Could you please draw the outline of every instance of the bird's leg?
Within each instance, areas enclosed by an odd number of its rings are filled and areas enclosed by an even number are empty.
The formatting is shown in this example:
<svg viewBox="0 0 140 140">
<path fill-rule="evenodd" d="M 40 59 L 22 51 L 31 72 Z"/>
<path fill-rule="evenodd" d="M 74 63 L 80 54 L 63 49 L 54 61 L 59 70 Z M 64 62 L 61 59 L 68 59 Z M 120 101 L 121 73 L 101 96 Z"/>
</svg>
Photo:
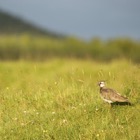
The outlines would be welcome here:
<svg viewBox="0 0 140 140">
<path fill-rule="evenodd" d="M 111 104 L 110 102 L 110 108 L 114 107 L 113 106 L 112 102 Z"/>
</svg>

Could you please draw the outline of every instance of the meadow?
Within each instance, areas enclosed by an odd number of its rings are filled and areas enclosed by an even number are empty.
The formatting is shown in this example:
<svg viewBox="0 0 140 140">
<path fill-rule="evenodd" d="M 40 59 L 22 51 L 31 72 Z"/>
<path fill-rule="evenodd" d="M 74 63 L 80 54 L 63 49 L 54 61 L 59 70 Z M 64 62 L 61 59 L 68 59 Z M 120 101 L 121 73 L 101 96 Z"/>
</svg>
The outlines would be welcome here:
<svg viewBox="0 0 140 140">
<path fill-rule="evenodd" d="M 40 62 L 42 61 L 23 61 L 25 60 L 0 62 L 0 140 L 7 140 L 114 140 L 118 139 L 123 140 L 140 140 L 140 64 L 134 64 L 130 61 L 126 60 L 115 60 L 108 63 L 98 63 L 90 59 L 83 60 L 79 59 L 55 58 Z M 111 108 L 108 104 L 101 100 L 99 92 L 99 88 L 97 84 L 101 80 L 106 80 L 106 85 L 115 89 L 123 95 L 126 95 L 134 105 L 132 106 L 115 106 Z"/>
</svg>

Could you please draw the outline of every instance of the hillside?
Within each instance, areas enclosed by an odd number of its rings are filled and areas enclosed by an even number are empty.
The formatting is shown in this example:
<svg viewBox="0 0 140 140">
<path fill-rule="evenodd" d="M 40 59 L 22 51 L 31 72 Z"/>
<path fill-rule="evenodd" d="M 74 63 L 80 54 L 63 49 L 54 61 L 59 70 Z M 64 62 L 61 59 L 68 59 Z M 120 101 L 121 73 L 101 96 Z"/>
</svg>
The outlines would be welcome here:
<svg viewBox="0 0 140 140">
<path fill-rule="evenodd" d="M 0 34 L 18 34 L 27 33 L 37 35 L 44 35 L 52 37 L 62 37 L 62 35 L 55 33 L 53 33 L 53 32 L 42 29 L 34 25 L 33 25 L 30 23 L 17 17 L 5 12 L 1 11 L 0 12 Z"/>
</svg>

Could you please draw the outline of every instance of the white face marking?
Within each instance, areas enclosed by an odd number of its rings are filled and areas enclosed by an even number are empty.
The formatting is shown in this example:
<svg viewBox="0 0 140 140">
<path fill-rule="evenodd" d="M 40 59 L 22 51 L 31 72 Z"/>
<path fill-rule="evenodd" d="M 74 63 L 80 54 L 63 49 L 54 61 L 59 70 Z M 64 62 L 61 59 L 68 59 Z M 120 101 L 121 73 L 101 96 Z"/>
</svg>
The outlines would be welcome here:
<svg viewBox="0 0 140 140">
<path fill-rule="evenodd" d="M 104 82 L 100 82 L 99 85 L 100 87 L 104 87 L 105 86 Z"/>
</svg>

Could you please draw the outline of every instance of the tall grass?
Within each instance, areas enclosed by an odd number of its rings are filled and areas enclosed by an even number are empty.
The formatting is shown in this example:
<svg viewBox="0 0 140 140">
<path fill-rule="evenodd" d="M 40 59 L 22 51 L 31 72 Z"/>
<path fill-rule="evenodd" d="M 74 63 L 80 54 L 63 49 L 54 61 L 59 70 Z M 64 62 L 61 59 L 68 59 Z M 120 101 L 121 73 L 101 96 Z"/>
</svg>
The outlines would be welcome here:
<svg viewBox="0 0 140 140">
<path fill-rule="evenodd" d="M 69 59 L 56 59 L 42 62 L 27 62 L 23 61 L 13 62 L 1 62 L 0 67 L 0 139 L 5 140 L 34 140 L 75 140 L 114 140 L 118 139 L 125 140 L 136 140 L 140 139 L 140 84 L 140 66 L 127 61 L 116 61 L 106 64 L 93 62 L 93 61 Z M 122 95 L 126 95 L 135 106 L 118 106 L 111 108 L 108 104 L 103 102 L 100 98 L 99 92 L 99 88 L 96 83 L 101 79 L 106 80 L 108 86 L 118 90 Z"/>
</svg>

